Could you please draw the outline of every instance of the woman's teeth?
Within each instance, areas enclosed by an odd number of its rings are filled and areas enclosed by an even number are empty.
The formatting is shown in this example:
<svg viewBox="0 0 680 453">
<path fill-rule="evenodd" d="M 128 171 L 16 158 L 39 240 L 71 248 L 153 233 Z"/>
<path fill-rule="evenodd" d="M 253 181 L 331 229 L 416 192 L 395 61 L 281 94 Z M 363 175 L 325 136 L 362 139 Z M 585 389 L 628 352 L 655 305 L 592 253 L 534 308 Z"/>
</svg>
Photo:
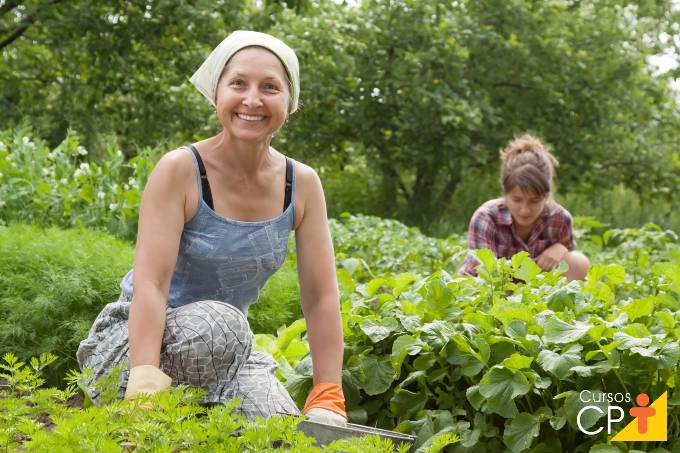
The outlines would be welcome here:
<svg viewBox="0 0 680 453">
<path fill-rule="evenodd" d="M 264 119 L 264 116 L 254 115 L 249 115 L 241 113 L 236 113 L 236 116 L 240 119 L 247 121 L 259 121 Z"/>
</svg>

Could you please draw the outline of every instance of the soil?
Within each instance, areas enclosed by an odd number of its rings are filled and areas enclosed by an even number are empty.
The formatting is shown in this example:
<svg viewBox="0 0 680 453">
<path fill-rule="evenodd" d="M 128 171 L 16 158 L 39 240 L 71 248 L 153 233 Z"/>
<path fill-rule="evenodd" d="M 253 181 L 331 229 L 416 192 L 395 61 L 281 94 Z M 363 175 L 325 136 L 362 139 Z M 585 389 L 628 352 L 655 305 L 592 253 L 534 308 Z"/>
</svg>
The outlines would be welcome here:
<svg viewBox="0 0 680 453">
<path fill-rule="evenodd" d="M 83 408 L 84 404 L 84 395 L 81 393 L 77 393 L 77 394 L 70 398 L 66 401 L 65 405 L 70 408 Z"/>
</svg>

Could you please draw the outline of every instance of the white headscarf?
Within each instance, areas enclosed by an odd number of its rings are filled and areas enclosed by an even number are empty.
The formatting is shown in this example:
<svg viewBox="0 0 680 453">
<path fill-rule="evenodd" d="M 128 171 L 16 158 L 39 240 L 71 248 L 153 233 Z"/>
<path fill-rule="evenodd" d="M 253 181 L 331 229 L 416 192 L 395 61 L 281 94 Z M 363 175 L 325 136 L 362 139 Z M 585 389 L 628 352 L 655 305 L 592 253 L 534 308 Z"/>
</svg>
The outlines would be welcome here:
<svg viewBox="0 0 680 453">
<path fill-rule="evenodd" d="M 234 54 L 245 47 L 254 46 L 259 46 L 267 49 L 277 56 L 285 68 L 290 84 L 291 99 L 289 107 L 289 114 L 297 110 L 300 90 L 299 81 L 299 65 L 297 57 L 294 51 L 280 40 L 268 34 L 252 31 L 239 30 L 231 33 L 214 49 L 190 79 L 191 83 L 216 107 L 216 91 L 219 78 L 226 64 Z"/>
</svg>

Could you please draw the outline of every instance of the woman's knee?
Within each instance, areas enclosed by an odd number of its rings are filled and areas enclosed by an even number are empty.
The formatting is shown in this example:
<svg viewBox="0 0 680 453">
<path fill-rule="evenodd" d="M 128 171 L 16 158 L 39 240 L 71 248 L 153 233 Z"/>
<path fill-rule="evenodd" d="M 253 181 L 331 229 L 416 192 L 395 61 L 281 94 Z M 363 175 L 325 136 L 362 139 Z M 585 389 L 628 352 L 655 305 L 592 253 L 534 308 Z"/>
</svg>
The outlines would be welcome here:
<svg viewBox="0 0 680 453">
<path fill-rule="evenodd" d="M 583 280 L 586 278 L 590 263 L 587 257 L 579 251 L 572 251 L 567 253 L 564 259 L 569 267 L 568 271 L 565 274 L 568 280 Z"/>
<path fill-rule="evenodd" d="M 167 318 L 164 339 L 164 349 L 165 355 L 180 356 L 185 360 L 191 357 L 204 358 L 210 358 L 211 366 L 215 365 L 215 360 L 225 360 L 224 366 L 230 368 L 245 363 L 252 350 L 253 334 L 244 315 L 235 308 L 222 302 L 214 301 L 199 301 L 169 311 Z"/>
</svg>

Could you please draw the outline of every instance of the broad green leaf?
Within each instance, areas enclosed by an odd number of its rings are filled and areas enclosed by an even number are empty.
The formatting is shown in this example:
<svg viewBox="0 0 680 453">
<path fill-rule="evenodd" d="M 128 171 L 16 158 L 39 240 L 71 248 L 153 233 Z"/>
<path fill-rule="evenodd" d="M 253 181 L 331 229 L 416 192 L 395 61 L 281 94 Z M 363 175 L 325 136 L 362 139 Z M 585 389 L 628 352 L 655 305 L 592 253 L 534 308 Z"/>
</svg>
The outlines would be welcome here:
<svg viewBox="0 0 680 453">
<path fill-rule="evenodd" d="M 615 285 L 622 284 L 625 280 L 625 271 L 624 267 L 618 264 L 602 265 L 596 264 L 589 267 L 587 281 L 592 281 L 607 280 L 610 284 Z"/>
<path fill-rule="evenodd" d="M 342 268 L 337 268 L 336 274 L 339 286 L 340 292 L 343 293 L 349 294 L 353 293 L 356 289 L 356 284 L 347 270 Z"/>
<path fill-rule="evenodd" d="M 405 388 L 413 382 L 426 383 L 427 379 L 427 373 L 424 371 L 415 371 L 410 373 L 405 379 L 398 384 L 398 388 Z"/>
<path fill-rule="evenodd" d="M 565 344 L 577 341 L 587 333 L 593 326 L 589 324 L 577 321 L 572 324 L 567 323 L 554 316 L 547 319 L 544 326 L 544 333 L 545 341 L 549 343 Z"/>
<path fill-rule="evenodd" d="M 293 339 L 301 337 L 299 336 L 306 331 L 306 323 L 304 319 L 298 319 L 289 326 L 285 327 L 285 325 L 278 329 L 277 334 L 278 338 L 277 342 L 280 350 L 285 350 Z"/>
<path fill-rule="evenodd" d="M 667 369 L 676 369 L 677 366 L 680 359 L 680 348 L 679 344 L 676 340 L 675 342 L 664 344 L 659 351 L 658 356 L 661 361 Z"/>
<path fill-rule="evenodd" d="M 464 312 L 453 302 L 455 298 L 453 292 L 442 278 L 434 278 L 421 288 L 420 292 L 424 297 L 427 310 L 426 317 L 429 320 L 433 319 L 447 321 L 453 321 L 459 319 Z"/>
<path fill-rule="evenodd" d="M 402 335 L 395 340 L 392 345 L 391 364 L 396 374 L 397 373 L 396 377 L 398 380 L 401 368 L 406 355 L 411 355 L 418 354 L 422 349 L 424 343 L 415 337 L 410 335 Z"/>
<path fill-rule="evenodd" d="M 592 295 L 593 300 L 599 304 L 603 302 L 607 304 L 614 302 L 615 298 L 615 294 L 611 288 L 605 283 L 601 282 L 592 282 L 584 287 L 584 291 Z M 598 306 L 591 303 L 581 308 L 581 312 L 585 311 L 589 311 L 593 306 Z"/>
<path fill-rule="evenodd" d="M 421 339 L 429 345 L 433 349 L 438 349 L 443 347 L 456 332 L 453 328 L 451 324 L 446 322 L 437 320 L 423 325 L 420 330 Z"/>
<path fill-rule="evenodd" d="M 296 338 L 290 341 L 288 346 L 283 353 L 284 357 L 294 366 L 303 357 L 309 353 L 309 346 L 307 342 Z"/>
<path fill-rule="evenodd" d="M 584 366 L 575 366 L 570 369 L 581 377 L 590 377 L 596 374 L 605 374 L 612 370 L 614 367 L 605 361 L 603 361 L 594 365 Z"/>
<path fill-rule="evenodd" d="M 521 252 L 514 255 L 511 260 L 513 268 L 513 276 L 527 282 L 532 282 L 541 271 L 540 267 L 530 258 L 527 252 Z"/>
<path fill-rule="evenodd" d="M 533 442 L 534 438 L 538 436 L 540 431 L 540 420 L 537 416 L 524 412 L 522 412 L 507 425 L 503 434 L 503 440 L 505 445 L 513 452 L 521 452 L 529 448 Z"/>
<path fill-rule="evenodd" d="M 474 251 L 476 256 L 487 271 L 491 272 L 494 268 L 496 264 L 497 260 L 496 256 L 494 255 L 493 251 L 483 248 L 485 249 L 478 249 Z"/>
<path fill-rule="evenodd" d="M 399 330 L 401 324 L 395 318 L 389 317 L 380 317 L 382 318 L 370 319 L 366 319 L 360 323 L 360 328 L 370 339 L 374 344 L 385 339 L 393 332 Z"/>
<path fill-rule="evenodd" d="M 646 298 L 637 299 L 633 301 L 622 309 L 629 317 L 630 321 L 633 321 L 639 318 L 650 315 L 654 308 L 654 297 L 644 297 Z"/>
<path fill-rule="evenodd" d="M 361 264 L 360 260 L 356 258 L 347 258 L 345 259 L 340 261 L 340 263 L 339 263 L 349 274 L 351 276 L 354 274 Z"/>
<path fill-rule="evenodd" d="M 38 183 L 35 187 L 35 189 L 38 194 L 39 195 L 43 195 L 51 192 L 52 188 L 52 186 L 51 185 L 44 182 L 40 182 L 42 183 Z"/>
<path fill-rule="evenodd" d="M 650 336 L 649 330 L 645 324 L 639 323 L 631 323 L 626 325 L 623 331 L 626 334 L 639 338 L 645 338 Z"/>
<path fill-rule="evenodd" d="M 526 337 L 527 333 L 527 324 L 522 321 L 515 320 L 509 323 L 505 328 L 505 333 L 511 338 L 522 338 Z"/>
<path fill-rule="evenodd" d="M 255 350 L 264 352 L 270 355 L 274 356 L 278 350 L 276 339 L 273 335 L 267 334 L 257 334 L 253 336 L 255 340 L 254 347 Z"/>
<path fill-rule="evenodd" d="M 605 356 L 608 357 L 610 352 L 615 349 L 623 343 L 619 341 L 614 341 L 614 342 L 604 345 L 601 346 L 601 349 Z"/>
<path fill-rule="evenodd" d="M 588 330 L 587 334 L 596 342 L 600 341 L 607 328 L 604 324 L 598 324 L 600 325 L 595 325 L 595 326 Z"/>
<path fill-rule="evenodd" d="M 401 273 L 389 279 L 388 286 L 393 290 L 393 294 L 397 297 L 408 288 L 410 287 L 412 283 L 418 281 L 419 279 L 418 275 L 411 273 Z"/>
<path fill-rule="evenodd" d="M 614 334 L 614 340 L 619 343 L 617 348 L 622 350 L 626 350 L 630 349 L 634 347 L 645 347 L 650 345 L 652 341 L 650 338 L 640 338 L 632 336 L 622 332 L 618 332 Z"/>
<path fill-rule="evenodd" d="M 388 281 L 384 278 L 377 278 L 372 280 L 367 284 L 366 289 L 366 293 L 367 297 L 371 297 L 374 296 L 386 283 Z"/>
<path fill-rule="evenodd" d="M 413 365 L 414 368 L 419 371 L 425 371 L 429 369 L 436 361 L 436 357 L 431 353 L 427 353 L 429 354 L 424 354 L 419 356 L 414 360 Z"/>
<path fill-rule="evenodd" d="M 576 344 L 565 348 L 560 354 L 547 349 L 542 350 L 537 357 L 536 361 L 544 370 L 553 374 L 560 379 L 563 379 L 567 377 L 572 373 L 571 369 L 575 366 L 582 365 L 581 358 L 582 345 Z"/>
<path fill-rule="evenodd" d="M 663 311 L 657 311 L 654 315 L 657 321 L 657 324 L 667 330 L 673 329 L 676 324 L 674 317 L 670 313 Z"/>
<path fill-rule="evenodd" d="M 348 408 L 347 413 L 348 420 L 352 423 L 357 424 L 365 424 L 368 420 L 368 416 L 367 412 L 365 408 L 360 406 L 353 406 L 352 408 Z"/>
<path fill-rule="evenodd" d="M 390 409 L 393 414 L 400 418 L 405 419 L 416 414 L 425 407 L 428 400 L 428 397 L 422 392 L 415 393 L 404 389 L 398 388 L 394 391 L 394 395 L 390 400 Z"/>
<path fill-rule="evenodd" d="M 529 368 L 534 359 L 532 357 L 524 356 L 515 352 L 514 354 L 504 360 L 502 364 L 506 369 L 513 370 L 519 370 Z"/>
<path fill-rule="evenodd" d="M 552 379 L 548 376 L 543 376 L 536 374 L 534 382 L 534 386 L 538 389 L 548 389 L 552 384 Z"/>
<path fill-rule="evenodd" d="M 557 289 L 548 296 L 546 303 L 548 308 L 556 312 L 562 312 L 569 309 L 575 312 L 576 310 L 575 303 L 577 296 L 581 294 L 580 288 L 576 288 L 571 286 L 566 286 Z"/>
<path fill-rule="evenodd" d="M 550 420 L 550 424 L 553 429 L 557 431 L 561 430 L 564 426 L 566 424 L 567 420 L 566 416 L 563 414 L 559 414 L 561 415 L 556 415 L 551 417 Z"/>
<path fill-rule="evenodd" d="M 475 376 L 483 369 L 489 358 L 490 354 L 490 350 L 487 343 L 480 341 L 477 346 L 481 350 L 477 352 L 464 336 L 460 334 L 454 334 L 443 350 L 440 355 L 446 358 L 448 363 L 461 366 L 464 376 Z"/>
<path fill-rule="evenodd" d="M 469 323 L 475 325 L 479 329 L 484 332 L 489 332 L 495 329 L 493 316 L 483 313 L 474 312 L 472 313 L 468 313 L 463 316 L 464 322 Z"/>
<path fill-rule="evenodd" d="M 510 325 L 512 322 L 519 321 L 523 322 L 528 325 L 534 325 L 534 312 L 527 305 L 515 302 L 496 303 L 491 310 L 491 314 L 497 319 L 502 322 L 504 326 Z"/>
<path fill-rule="evenodd" d="M 484 396 L 480 393 L 479 389 L 479 385 L 474 385 L 466 389 L 466 397 L 472 406 L 478 412 L 482 406 L 484 402 Z"/>
<path fill-rule="evenodd" d="M 608 404 L 602 392 L 598 390 L 594 390 L 590 392 L 585 392 L 582 400 L 579 392 L 575 391 L 569 391 L 564 403 L 564 410 L 570 425 L 574 430 L 578 430 L 577 421 L 577 416 L 580 410 L 587 406 L 596 406 L 601 410 L 590 409 L 583 412 L 581 416 L 581 424 L 585 429 L 589 429 L 594 426 L 602 418 L 606 416 Z"/>
<path fill-rule="evenodd" d="M 525 376 L 521 373 L 508 370 L 499 366 L 494 366 L 491 370 L 486 373 L 480 382 L 479 387 L 479 391 L 483 397 L 487 399 L 487 406 L 490 411 L 498 414 L 504 417 L 509 418 L 516 416 L 518 412 L 514 400 L 518 396 L 524 395 L 530 391 L 531 387 L 529 382 Z"/>
<path fill-rule="evenodd" d="M 390 362 L 390 358 L 386 357 L 378 358 L 374 356 L 365 356 L 360 359 L 359 364 L 359 379 L 365 391 L 369 395 L 378 395 L 387 391 L 390 387 L 395 377 L 395 373 Z"/>
</svg>

